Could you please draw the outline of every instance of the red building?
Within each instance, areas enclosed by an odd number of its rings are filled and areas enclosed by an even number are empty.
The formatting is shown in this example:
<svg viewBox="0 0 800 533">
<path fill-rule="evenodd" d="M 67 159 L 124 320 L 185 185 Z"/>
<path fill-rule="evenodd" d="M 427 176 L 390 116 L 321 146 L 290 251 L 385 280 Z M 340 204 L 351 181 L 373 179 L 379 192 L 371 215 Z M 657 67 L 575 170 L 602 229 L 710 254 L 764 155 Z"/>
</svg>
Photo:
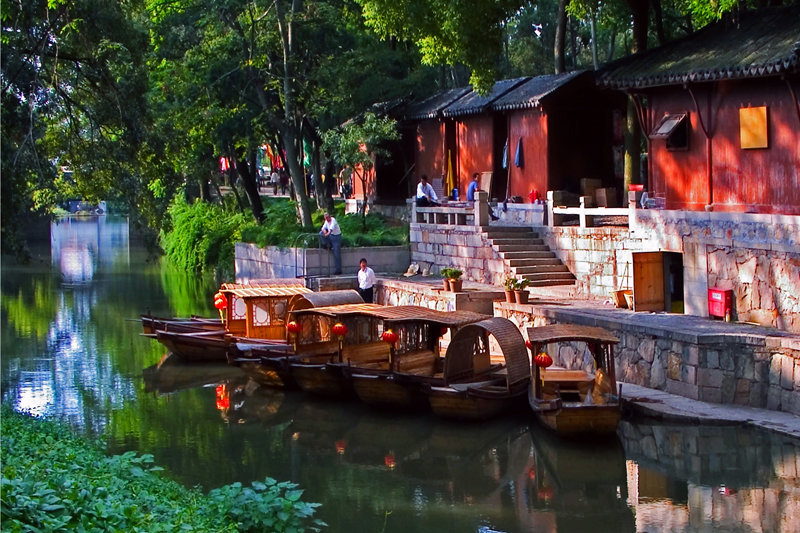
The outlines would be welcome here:
<svg viewBox="0 0 800 533">
<path fill-rule="evenodd" d="M 641 126 L 648 139 L 648 190 L 653 194 L 665 197 L 667 209 L 704 210 L 800 215 L 800 53 L 800 5 L 740 13 L 737 20 L 726 20 L 708 26 L 684 39 L 613 63 L 598 73 L 598 84 L 625 91 L 632 95 L 637 104 Z"/>
</svg>

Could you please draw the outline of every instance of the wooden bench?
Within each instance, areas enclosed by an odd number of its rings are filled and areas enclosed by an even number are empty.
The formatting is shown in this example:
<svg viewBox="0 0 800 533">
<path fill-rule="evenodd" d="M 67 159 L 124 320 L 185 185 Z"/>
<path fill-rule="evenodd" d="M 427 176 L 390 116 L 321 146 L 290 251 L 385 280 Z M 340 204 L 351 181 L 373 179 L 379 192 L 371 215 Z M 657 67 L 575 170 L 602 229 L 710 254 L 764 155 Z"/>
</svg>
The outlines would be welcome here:
<svg viewBox="0 0 800 533">
<path fill-rule="evenodd" d="M 541 371 L 541 377 L 543 384 L 542 391 L 544 399 L 550 399 L 559 397 L 563 398 L 576 397 L 582 401 L 591 390 L 595 380 L 594 376 L 582 370 L 570 370 L 559 368 L 552 368 Z"/>
</svg>

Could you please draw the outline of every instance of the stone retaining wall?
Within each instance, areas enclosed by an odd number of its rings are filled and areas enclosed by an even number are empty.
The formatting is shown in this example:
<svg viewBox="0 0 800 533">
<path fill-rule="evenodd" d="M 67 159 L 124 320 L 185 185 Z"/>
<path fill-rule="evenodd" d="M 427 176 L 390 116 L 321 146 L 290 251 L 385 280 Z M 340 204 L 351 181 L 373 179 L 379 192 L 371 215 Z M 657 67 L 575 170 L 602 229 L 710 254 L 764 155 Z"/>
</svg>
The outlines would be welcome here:
<svg viewBox="0 0 800 533">
<path fill-rule="evenodd" d="M 334 268 L 332 252 L 319 248 L 289 248 L 269 247 L 261 248 L 253 244 L 240 242 L 235 244 L 235 269 L 237 282 L 242 282 L 249 279 L 320 276 L 333 274 Z M 365 257 L 375 272 L 402 272 L 406 270 L 410 262 L 409 246 L 380 246 L 376 247 L 342 248 L 341 252 L 342 268 L 343 272 L 358 272 L 360 258 Z"/>
<path fill-rule="evenodd" d="M 800 341 L 795 337 L 787 337 L 744 334 L 701 334 L 684 332 L 635 323 L 634 315 L 626 322 L 600 319 L 596 316 L 560 310 L 554 306 L 523 305 L 494 302 L 494 315 L 507 317 L 525 333 L 528 327 L 557 323 L 566 323 L 599 326 L 611 331 L 621 340 L 615 351 L 616 375 L 618 380 L 707 402 L 758 407 L 800 415 Z"/>
</svg>

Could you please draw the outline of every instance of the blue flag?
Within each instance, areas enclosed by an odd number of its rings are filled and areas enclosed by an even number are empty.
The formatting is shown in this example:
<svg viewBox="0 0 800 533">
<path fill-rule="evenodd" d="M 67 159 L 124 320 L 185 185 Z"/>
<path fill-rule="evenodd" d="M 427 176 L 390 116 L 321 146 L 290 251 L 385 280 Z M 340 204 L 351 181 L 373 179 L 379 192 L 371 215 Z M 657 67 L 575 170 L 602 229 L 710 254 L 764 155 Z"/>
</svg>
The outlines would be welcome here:
<svg viewBox="0 0 800 533">
<path fill-rule="evenodd" d="M 516 167 L 520 167 L 520 168 L 524 166 L 524 162 L 522 148 L 522 138 L 520 137 L 517 145 L 515 157 L 515 161 L 514 162 Z"/>
</svg>

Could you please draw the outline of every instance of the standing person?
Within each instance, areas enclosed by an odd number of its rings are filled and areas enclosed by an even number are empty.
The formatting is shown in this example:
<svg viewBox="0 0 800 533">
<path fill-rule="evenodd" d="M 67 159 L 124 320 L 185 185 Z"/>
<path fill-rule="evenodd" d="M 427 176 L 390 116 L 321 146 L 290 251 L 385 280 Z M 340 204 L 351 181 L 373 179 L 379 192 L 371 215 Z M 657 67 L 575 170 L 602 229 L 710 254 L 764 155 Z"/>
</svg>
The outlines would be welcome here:
<svg viewBox="0 0 800 533">
<path fill-rule="evenodd" d="M 437 196 L 432 186 L 428 183 L 428 179 L 427 175 L 423 174 L 417 188 L 416 201 L 416 205 L 420 207 L 437 206 L 439 205 Z"/>
<path fill-rule="evenodd" d="M 341 250 L 341 231 L 336 219 L 326 212 L 323 216 L 325 221 L 320 232 L 320 243 L 323 248 L 332 250 L 334 256 L 335 274 L 342 274 L 340 248 Z"/>
<path fill-rule="evenodd" d="M 285 171 L 281 171 L 280 174 L 280 183 L 281 195 L 285 195 L 286 193 L 286 188 L 289 182 L 289 178 L 287 173 Z"/>
<path fill-rule="evenodd" d="M 373 303 L 373 289 L 376 282 L 376 277 L 374 271 L 368 266 L 366 258 L 361 258 L 359 263 L 360 268 L 357 274 L 358 282 L 358 291 L 365 303 Z"/>
<path fill-rule="evenodd" d="M 271 181 L 273 188 L 273 196 L 277 196 L 278 186 L 279 185 L 280 177 L 277 171 L 277 169 L 273 169 L 271 175 Z"/>
</svg>

